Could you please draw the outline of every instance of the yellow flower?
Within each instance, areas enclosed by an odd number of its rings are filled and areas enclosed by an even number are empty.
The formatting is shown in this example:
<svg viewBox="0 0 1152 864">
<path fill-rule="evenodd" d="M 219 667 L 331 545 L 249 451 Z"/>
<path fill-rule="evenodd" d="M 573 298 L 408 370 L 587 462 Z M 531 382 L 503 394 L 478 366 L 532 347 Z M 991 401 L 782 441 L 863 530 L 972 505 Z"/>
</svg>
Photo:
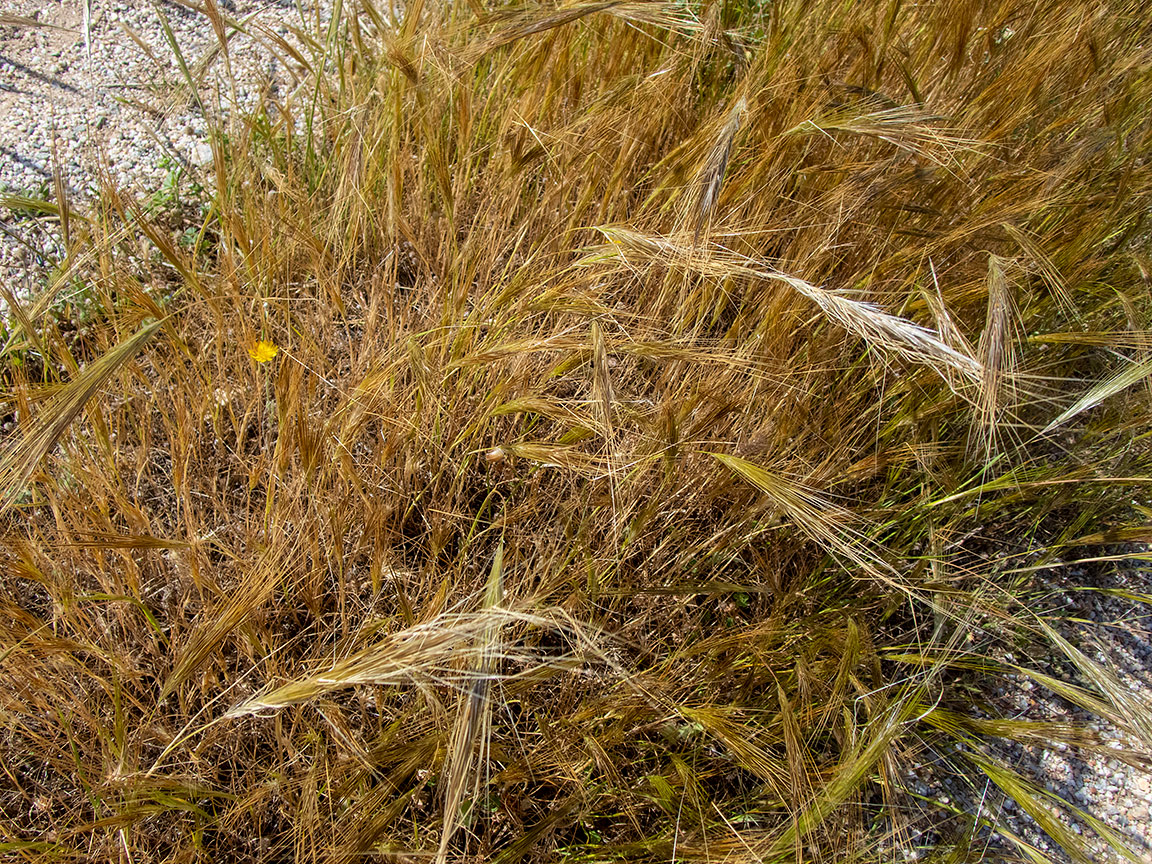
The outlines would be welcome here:
<svg viewBox="0 0 1152 864">
<path fill-rule="evenodd" d="M 279 348 L 273 343 L 266 340 L 259 340 L 254 347 L 249 349 L 249 356 L 258 363 L 265 363 L 273 359 L 277 355 Z"/>
</svg>

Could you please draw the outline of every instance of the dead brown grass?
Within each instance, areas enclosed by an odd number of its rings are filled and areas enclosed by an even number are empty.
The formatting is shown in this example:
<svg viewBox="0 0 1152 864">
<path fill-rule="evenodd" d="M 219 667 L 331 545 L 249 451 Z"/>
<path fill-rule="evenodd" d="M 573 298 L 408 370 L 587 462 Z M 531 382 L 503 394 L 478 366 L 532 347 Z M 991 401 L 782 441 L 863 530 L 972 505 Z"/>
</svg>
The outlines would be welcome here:
<svg viewBox="0 0 1152 864">
<path fill-rule="evenodd" d="M 1042 826 L 1079 857 L 1138 855 L 1123 837 L 1103 832 L 1109 851 L 1043 815 L 1052 804 L 982 747 L 986 737 L 1044 736 L 1033 726 L 973 708 L 972 681 L 1026 675 L 1142 736 L 1141 707 L 1084 654 L 1054 635 L 1045 601 L 1010 565 L 1090 557 L 1073 542 L 1144 523 L 1150 31 L 1138 3 L 410 4 L 400 21 L 393 9 L 350 3 L 325 33 L 256 34 L 300 73 L 300 88 L 256 115 L 218 120 L 210 206 L 193 244 L 108 188 L 93 212 L 71 213 L 68 258 L 43 300 L 8 322 L 0 580 L 0 851 L 13 860 L 893 861 L 894 848 L 936 850 L 940 860 L 1054 856 L 1009 833 L 998 816 L 1006 795 L 1035 809 Z M 934 806 L 910 796 L 903 767 L 930 750 L 944 771 L 985 778 L 980 806 Z M 61 286 L 78 283 L 91 301 L 84 337 L 70 336 Z M 1009 666 L 1003 650 L 1059 652 L 1068 670 Z M 1048 741 L 1100 747 L 1094 732 L 1048 729 Z M 268 363 L 248 353 L 265 339 L 280 349 Z"/>
</svg>

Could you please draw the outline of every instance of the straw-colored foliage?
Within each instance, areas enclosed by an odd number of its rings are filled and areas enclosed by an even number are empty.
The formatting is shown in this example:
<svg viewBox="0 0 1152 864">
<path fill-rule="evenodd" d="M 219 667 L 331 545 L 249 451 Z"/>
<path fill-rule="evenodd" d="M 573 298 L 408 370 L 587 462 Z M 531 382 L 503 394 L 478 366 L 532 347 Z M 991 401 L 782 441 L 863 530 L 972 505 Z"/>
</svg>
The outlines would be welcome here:
<svg viewBox="0 0 1152 864">
<path fill-rule="evenodd" d="M 1133 543 L 1148 541 L 1149 261 L 1145 220 L 1152 198 L 1152 16 L 1130 2 L 515 3 L 345 0 L 329 23 L 300 20 L 285 33 L 251 26 L 206 3 L 220 44 L 201 57 L 181 49 L 171 92 L 210 118 L 214 160 L 201 177 L 208 206 L 162 213 L 107 183 L 97 204 L 21 199 L 23 211 L 60 226 L 67 253 L 37 298 L 6 296 L 0 567 L 0 857 L 15 861 L 813 861 L 893 861 L 931 848 L 941 861 L 1048 859 L 1002 820 L 1008 797 L 1078 859 L 1147 854 L 1002 760 L 1004 739 L 1097 752 L 1104 744 L 1090 726 L 1007 715 L 994 690 L 1027 679 L 1149 743 L 1146 706 L 1085 646 L 1035 575 L 1105 584 Z M 231 53 L 256 38 L 295 76 L 250 113 L 222 112 Z M 905 769 L 921 761 L 975 794 L 938 802 L 911 794 Z"/>
</svg>

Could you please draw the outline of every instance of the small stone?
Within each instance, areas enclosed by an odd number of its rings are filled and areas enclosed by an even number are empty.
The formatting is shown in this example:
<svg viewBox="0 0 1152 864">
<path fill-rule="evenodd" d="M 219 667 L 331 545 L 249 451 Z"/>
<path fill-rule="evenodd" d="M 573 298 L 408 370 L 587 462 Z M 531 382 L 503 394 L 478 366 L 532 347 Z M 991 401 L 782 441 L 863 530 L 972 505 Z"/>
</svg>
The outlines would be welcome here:
<svg viewBox="0 0 1152 864">
<path fill-rule="evenodd" d="M 191 160 L 193 164 L 199 167 L 205 167 L 212 164 L 213 160 L 213 151 L 209 144 L 201 142 L 196 144 L 193 149 L 191 156 Z"/>
</svg>

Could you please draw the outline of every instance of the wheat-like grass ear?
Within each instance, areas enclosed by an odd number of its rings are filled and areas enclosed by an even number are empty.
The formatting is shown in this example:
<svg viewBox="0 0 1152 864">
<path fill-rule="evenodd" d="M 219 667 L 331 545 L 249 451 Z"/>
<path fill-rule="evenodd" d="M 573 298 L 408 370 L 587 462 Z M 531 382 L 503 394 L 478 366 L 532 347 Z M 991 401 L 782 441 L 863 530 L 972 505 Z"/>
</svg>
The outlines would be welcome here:
<svg viewBox="0 0 1152 864">
<path fill-rule="evenodd" d="M 747 108 L 747 100 L 740 96 L 729 111 L 725 122 L 696 180 L 697 196 L 694 217 L 694 244 L 698 242 L 703 231 L 710 221 L 717 202 L 732 149 L 734 141 Z"/>
<path fill-rule="evenodd" d="M 1104 401 L 1152 375 L 1152 358 L 1141 362 L 1132 362 L 1110 377 L 1096 384 L 1087 391 L 1074 403 L 1046 426 L 1042 432 L 1047 433 L 1062 425 L 1076 416 L 1098 405 Z"/>
<path fill-rule="evenodd" d="M 114 347 L 78 374 L 43 410 L 23 438 L 0 458 L 0 513 L 7 511 L 15 501 L 42 459 L 55 445 L 71 423 L 85 407 L 91 398 L 117 370 L 137 354 L 163 322 L 153 321 Z"/>
<path fill-rule="evenodd" d="M 932 291 L 925 287 L 921 287 L 921 294 L 933 318 L 937 332 L 944 343 L 964 355 L 970 357 L 976 355 L 974 350 L 953 319 L 945 303 L 934 264 L 929 258 L 929 266 L 932 277 Z"/>
<path fill-rule="evenodd" d="M 849 511 L 832 503 L 815 491 L 778 475 L 742 458 L 729 454 L 711 453 L 715 459 L 760 490 L 812 540 L 824 548 L 848 561 L 879 580 L 895 584 L 895 571 L 884 557 L 882 547 L 853 526 L 853 516 Z"/>
<path fill-rule="evenodd" d="M 78 32 L 73 28 L 54 24 L 34 18 L 20 15 L 5 13 L 0 13 L 0 26 L 38 28 L 48 28 L 63 32 L 74 34 Z"/>
<path fill-rule="evenodd" d="M 840 292 L 820 286 L 784 272 L 773 265 L 714 246 L 694 251 L 667 237 L 646 234 L 621 226 L 598 226 L 598 230 L 610 241 L 610 249 L 597 251 L 586 263 L 603 260 L 605 253 L 621 257 L 635 254 L 670 267 L 681 268 L 707 278 L 719 279 L 734 277 L 783 283 L 816 305 L 829 320 L 871 345 L 932 368 L 958 393 L 957 383 L 980 386 L 984 380 L 983 363 L 958 348 L 946 344 L 938 334 L 911 321 L 884 311 L 870 302 L 853 299 Z"/>
<path fill-rule="evenodd" d="M 1001 419 L 1014 400 L 1013 387 L 1016 359 L 1014 325 L 1016 314 L 1005 267 L 1012 262 L 991 254 L 988 261 L 986 322 L 977 347 L 983 374 L 975 411 L 975 423 L 973 448 L 987 465 L 991 462 L 996 446 L 996 432 Z"/>
<path fill-rule="evenodd" d="M 461 694 L 443 771 L 444 804 L 442 831 L 435 864 L 442 864 L 447 860 L 449 844 L 462 823 L 461 807 L 466 792 L 471 792 L 472 806 L 476 807 L 480 786 L 480 766 L 486 760 L 491 729 L 491 687 L 501 630 L 500 621 L 491 621 L 480 635 L 481 649 L 478 655 L 479 662 L 470 685 Z M 503 600 L 503 560 L 504 546 L 502 540 L 497 549 L 486 586 L 484 605 L 485 610 L 499 608 Z"/>
</svg>

